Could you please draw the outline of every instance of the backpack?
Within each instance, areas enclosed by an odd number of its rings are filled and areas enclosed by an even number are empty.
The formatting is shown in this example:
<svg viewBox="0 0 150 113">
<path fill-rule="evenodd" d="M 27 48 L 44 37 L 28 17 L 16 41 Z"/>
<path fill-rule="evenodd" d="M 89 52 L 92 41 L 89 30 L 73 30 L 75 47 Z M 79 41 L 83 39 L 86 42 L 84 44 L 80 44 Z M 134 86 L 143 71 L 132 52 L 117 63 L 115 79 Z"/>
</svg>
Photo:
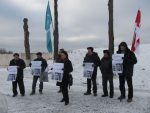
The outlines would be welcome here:
<svg viewBox="0 0 150 113">
<path fill-rule="evenodd" d="M 72 87 L 73 83 L 73 78 L 72 74 L 69 74 L 69 89 L 71 85 Z"/>
</svg>

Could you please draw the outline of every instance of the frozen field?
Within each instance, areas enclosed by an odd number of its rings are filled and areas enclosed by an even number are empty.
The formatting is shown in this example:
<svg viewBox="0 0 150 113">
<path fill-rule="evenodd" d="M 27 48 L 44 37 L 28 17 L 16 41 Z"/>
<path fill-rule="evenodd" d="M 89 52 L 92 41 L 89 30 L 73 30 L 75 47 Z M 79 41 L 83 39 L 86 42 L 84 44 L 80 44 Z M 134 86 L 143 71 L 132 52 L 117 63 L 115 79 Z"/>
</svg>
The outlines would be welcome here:
<svg viewBox="0 0 150 113">
<path fill-rule="evenodd" d="M 134 89 L 134 95 L 133 102 L 129 103 L 126 102 L 126 99 L 121 102 L 116 98 L 120 95 L 118 82 L 118 78 L 116 75 L 114 78 L 114 83 L 115 91 L 114 98 L 112 99 L 108 98 L 110 97 L 103 98 L 101 97 L 102 93 L 102 89 L 101 74 L 99 70 L 98 71 L 98 77 L 97 81 L 98 85 L 98 95 L 99 96 L 95 97 L 92 95 L 88 96 L 84 96 L 83 94 L 86 90 L 86 79 L 82 77 L 82 64 L 83 58 L 86 52 L 86 48 L 84 51 L 83 49 L 72 51 L 69 55 L 71 61 L 72 61 L 74 69 L 73 75 L 74 79 L 74 83 L 70 90 L 69 89 L 70 103 L 68 106 L 64 106 L 64 104 L 59 102 L 62 98 L 62 94 L 57 93 L 58 89 L 55 84 L 56 84 L 55 81 L 51 81 L 51 80 L 47 83 L 44 84 L 43 96 L 38 93 L 38 86 L 37 89 L 36 95 L 32 96 L 29 95 L 31 91 L 32 80 L 32 76 L 30 73 L 30 69 L 26 68 L 24 72 L 24 78 L 26 93 L 25 97 L 21 97 L 19 94 L 16 98 L 12 98 L 12 91 L 11 82 L 6 81 L 7 77 L 7 71 L 5 68 L 1 68 L 0 71 L 0 87 L 1 85 L 0 92 L 0 113 L 56 113 L 150 113 L 150 58 L 150 54 L 148 51 L 150 47 L 150 45 L 143 45 L 140 52 L 137 56 L 138 60 L 138 64 L 135 65 L 133 81 Z M 102 57 L 101 52 L 102 54 L 102 49 L 97 49 L 94 51 L 98 52 L 100 57 Z M 51 61 L 49 61 L 49 66 L 51 66 Z"/>
</svg>

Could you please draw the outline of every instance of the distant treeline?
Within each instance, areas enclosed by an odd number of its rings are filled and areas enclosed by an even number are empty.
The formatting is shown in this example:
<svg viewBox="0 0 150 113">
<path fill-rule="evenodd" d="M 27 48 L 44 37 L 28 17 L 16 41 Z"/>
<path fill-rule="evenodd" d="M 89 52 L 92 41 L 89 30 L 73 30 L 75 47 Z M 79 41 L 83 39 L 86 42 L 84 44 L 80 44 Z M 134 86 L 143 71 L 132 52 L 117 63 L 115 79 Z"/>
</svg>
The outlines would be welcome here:
<svg viewBox="0 0 150 113">
<path fill-rule="evenodd" d="M 12 54 L 14 52 L 10 51 L 5 50 L 7 49 L 1 48 L 0 48 L 0 54 Z"/>
</svg>

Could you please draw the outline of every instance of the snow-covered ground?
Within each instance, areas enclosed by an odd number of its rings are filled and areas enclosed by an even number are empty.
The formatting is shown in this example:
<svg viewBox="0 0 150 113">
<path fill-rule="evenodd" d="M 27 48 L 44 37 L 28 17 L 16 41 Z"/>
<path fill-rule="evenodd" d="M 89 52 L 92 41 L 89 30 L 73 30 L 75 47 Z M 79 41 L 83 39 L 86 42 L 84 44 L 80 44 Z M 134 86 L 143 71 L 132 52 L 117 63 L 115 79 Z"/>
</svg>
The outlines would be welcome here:
<svg viewBox="0 0 150 113">
<path fill-rule="evenodd" d="M 3 112 L 8 110 L 8 113 L 150 113 L 150 79 L 149 75 L 150 71 L 150 55 L 149 51 L 150 45 L 143 45 L 142 44 L 140 53 L 136 55 L 138 59 L 138 63 L 135 66 L 133 79 L 134 91 L 134 95 L 133 102 L 129 103 L 128 103 L 124 99 L 121 103 L 117 98 L 120 94 L 118 87 L 118 77 L 116 76 L 115 75 L 114 80 L 115 92 L 113 100 L 108 97 L 104 98 L 101 97 L 102 93 L 102 89 L 101 74 L 99 70 L 98 71 L 98 77 L 97 81 L 98 85 L 98 95 L 99 96 L 95 97 L 92 95 L 88 96 L 84 96 L 83 94 L 86 90 L 86 79 L 81 76 L 83 76 L 82 71 L 82 65 L 83 59 L 86 53 L 86 49 L 75 50 L 70 53 L 69 52 L 69 57 L 73 64 L 74 70 L 72 74 L 73 74 L 74 79 L 74 83 L 70 90 L 69 89 L 70 103 L 68 106 L 64 106 L 64 104 L 59 102 L 62 98 L 62 94 L 57 93 L 58 89 L 55 82 L 50 80 L 48 83 L 44 83 L 44 86 L 43 95 L 38 94 L 38 83 L 37 86 L 37 91 L 36 95 L 32 96 L 29 95 L 31 91 L 32 80 L 32 76 L 30 73 L 30 69 L 28 68 L 27 67 L 24 71 L 24 78 L 26 93 L 25 97 L 21 97 L 19 94 L 16 98 L 11 97 L 12 95 L 11 82 L 6 81 L 7 77 L 7 71 L 5 68 L 1 68 L 0 71 L 0 113 L 4 113 Z M 97 48 L 95 51 L 98 52 L 99 56 L 102 57 L 102 49 Z M 50 68 L 52 63 L 52 61 L 48 61 L 49 63 Z"/>
</svg>

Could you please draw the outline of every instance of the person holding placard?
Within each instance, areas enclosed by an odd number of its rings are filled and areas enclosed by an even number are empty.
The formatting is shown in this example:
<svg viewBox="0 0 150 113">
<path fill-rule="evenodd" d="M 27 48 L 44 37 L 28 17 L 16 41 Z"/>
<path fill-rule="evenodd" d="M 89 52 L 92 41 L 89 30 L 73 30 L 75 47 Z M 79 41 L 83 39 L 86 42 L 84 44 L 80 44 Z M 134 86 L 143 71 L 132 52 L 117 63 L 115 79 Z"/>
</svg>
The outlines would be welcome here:
<svg viewBox="0 0 150 113">
<path fill-rule="evenodd" d="M 39 93 L 42 94 L 43 92 L 42 93 L 43 89 L 43 81 L 41 80 L 42 74 L 45 70 L 47 68 L 47 64 L 46 60 L 42 57 L 42 53 L 40 52 L 39 52 L 35 55 L 37 55 L 37 58 L 33 60 L 36 61 L 41 61 L 41 71 L 40 69 L 41 72 L 39 76 L 37 75 L 38 76 L 34 75 L 33 77 L 32 90 L 30 94 L 30 95 L 34 95 L 35 94 L 36 86 L 36 84 L 39 77 L 40 81 L 39 88 Z M 29 65 L 32 66 L 32 64 Z"/>
<path fill-rule="evenodd" d="M 73 70 L 72 64 L 68 57 L 68 53 L 66 51 L 62 51 L 64 52 L 61 52 L 61 59 L 63 64 L 64 62 L 64 67 L 63 72 L 64 70 L 63 74 L 62 83 L 61 87 L 62 85 L 62 89 L 63 99 L 59 102 L 65 102 L 65 105 L 68 105 L 69 103 L 68 87 L 69 85 L 69 75 Z"/>
<path fill-rule="evenodd" d="M 83 63 L 93 63 L 94 70 L 91 78 L 87 78 L 87 91 L 83 94 L 86 95 L 90 95 L 91 93 L 91 80 L 93 84 L 93 95 L 96 96 L 97 96 L 97 86 L 96 82 L 97 74 L 97 67 L 100 66 L 100 59 L 97 53 L 92 51 L 94 51 L 94 48 L 93 47 L 89 47 L 87 48 L 88 52 L 85 57 Z M 84 67 L 84 64 L 83 65 Z"/>
<path fill-rule="evenodd" d="M 132 102 L 133 94 L 133 87 L 132 80 L 134 65 L 135 64 L 137 63 L 137 59 L 135 55 L 128 47 L 126 43 L 127 42 L 121 42 L 118 49 L 117 53 L 120 54 L 124 54 L 123 63 L 123 71 L 120 75 L 119 73 L 119 80 L 120 86 L 119 86 L 120 88 L 121 96 L 120 96 L 117 98 L 121 100 L 125 98 L 125 80 L 127 81 L 128 89 L 128 97 L 127 102 Z"/>
<path fill-rule="evenodd" d="M 11 60 L 9 66 L 17 66 L 17 73 L 16 80 L 14 81 L 12 81 L 13 91 L 13 97 L 16 97 L 18 95 L 17 88 L 17 83 L 19 86 L 19 88 L 21 96 L 24 96 L 25 94 L 25 90 L 23 78 L 24 78 L 23 74 L 23 70 L 26 66 L 24 60 L 19 58 L 19 54 L 18 53 L 14 53 L 13 57 L 15 58 Z"/>
<path fill-rule="evenodd" d="M 101 64 L 100 68 L 102 75 L 102 81 L 103 91 L 104 95 L 103 93 L 102 97 L 107 97 L 108 96 L 107 83 L 109 80 L 109 86 L 110 90 L 109 97 L 112 98 L 113 98 L 114 93 L 113 78 L 112 63 L 111 55 L 110 54 L 109 50 L 105 50 L 103 51 L 104 55 L 103 58 L 101 60 Z"/>
</svg>

